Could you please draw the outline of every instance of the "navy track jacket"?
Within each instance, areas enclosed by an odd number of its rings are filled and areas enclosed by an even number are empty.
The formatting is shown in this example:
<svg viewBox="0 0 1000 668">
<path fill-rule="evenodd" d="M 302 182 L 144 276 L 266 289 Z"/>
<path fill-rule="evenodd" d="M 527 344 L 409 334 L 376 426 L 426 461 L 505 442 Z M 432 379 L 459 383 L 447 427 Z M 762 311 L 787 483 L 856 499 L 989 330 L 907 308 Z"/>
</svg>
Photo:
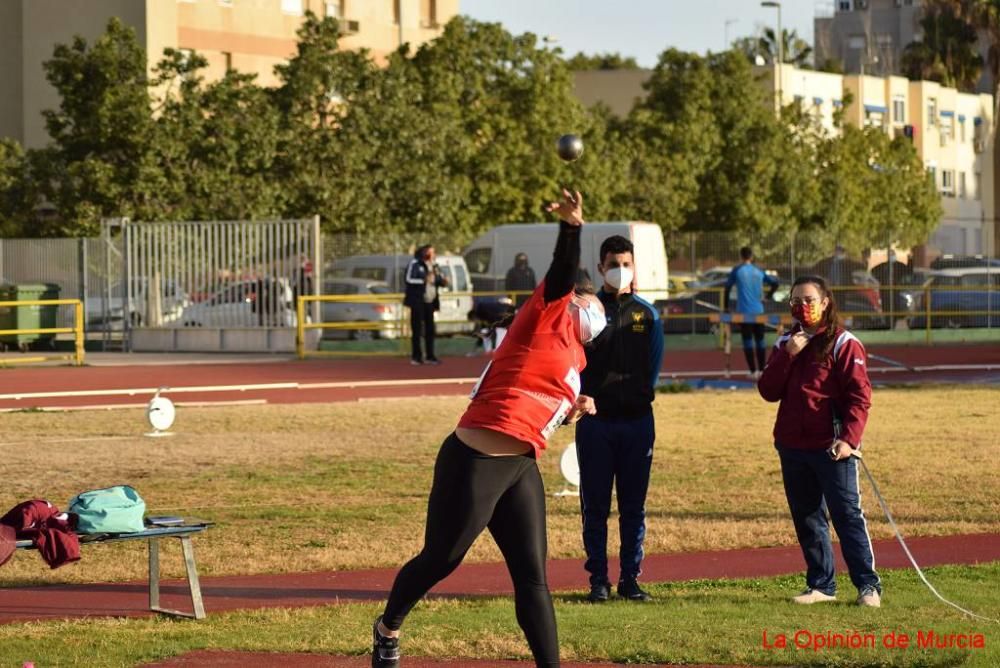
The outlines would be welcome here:
<svg viewBox="0 0 1000 668">
<path fill-rule="evenodd" d="M 607 318 L 607 327 L 593 343 L 585 347 L 587 365 L 581 376 L 582 384 L 581 394 L 592 396 L 595 400 L 598 418 L 609 420 L 638 418 L 650 414 L 662 361 L 664 342 L 663 328 L 658 312 L 651 304 L 632 294 L 617 295 L 606 293 L 603 289 L 596 294 L 604 305 Z"/>
</svg>

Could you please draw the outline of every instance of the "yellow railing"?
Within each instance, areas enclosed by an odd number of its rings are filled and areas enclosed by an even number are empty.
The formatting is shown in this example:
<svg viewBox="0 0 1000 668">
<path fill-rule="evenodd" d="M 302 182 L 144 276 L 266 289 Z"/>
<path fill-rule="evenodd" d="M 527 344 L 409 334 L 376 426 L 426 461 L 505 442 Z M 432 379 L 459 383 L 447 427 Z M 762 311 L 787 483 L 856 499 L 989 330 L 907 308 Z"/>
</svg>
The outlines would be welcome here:
<svg viewBox="0 0 1000 668">
<path fill-rule="evenodd" d="M 927 342 L 931 342 L 932 325 L 940 325 L 941 318 L 958 317 L 965 319 L 974 317 L 993 316 L 1000 327 L 1000 291 L 984 286 L 887 286 L 875 287 L 852 285 L 848 286 L 834 286 L 832 290 L 841 305 L 840 314 L 842 318 L 863 319 L 884 319 L 886 326 L 891 327 L 898 318 L 925 320 L 919 329 L 925 329 Z M 387 331 L 404 338 L 409 332 L 409 323 L 402 305 L 403 294 L 362 294 L 358 295 L 300 295 L 297 304 L 297 351 L 300 358 L 306 357 L 306 330 Z M 319 302 L 380 304 L 397 307 L 397 316 L 392 319 L 371 321 L 306 322 L 307 304 Z M 847 310 L 843 308 L 845 291 L 876 291 L 881 295 L 902 291 L 922 295 L 923 302 L 917 310 L 894 309 L 895 303 L 883 304 L 879 308 Z M 996 293 L 997 308 L 990 310 L 941 311 L 932 309 L 933 292 L 990 291 Z M 689 313 L 664 313 L 666 320 L 704 321 L 712 324 L 724 310 L 724 289 L 720 287 L 707 287 L 670 295 L 691 298 L 700 292 L 703 298 L 698 302 L 701 312 Z M 486 292 L 441 293 L 441 300 L 469 297 L 506 296 L 513 300 L 530 292 L 491 291 Z M 717 335 L 720 348 L 725 345 L 725 327 L 718 327 Z M 462 323 L 471 325 L 470 321 L 464 320 L 436 320 L 438 325 Z M 396 354 L 390 352 L 368 354 Z M 311 350 L 308 354 L 321 354 Z M 334 355 L 343 353 L 327 352 Z"/>
<path fill-rule="evenodd" d="M 10 329 L 0 330 L 0 337 L 39 334 L 58 334 L 73 333 L 75 342 L 74 353 L 70 355 L 49 355 L 0 359 L 0 366 L 12 364 L 27 363 L 55 360 L 71 360 L 78 366 L 83 364 L 85 355 L 84 344 L 85 339 L 84 330 L 84 314 L 82 300 L 74 299 L 55 299 L 49 300 L 0 301 L 0 308 L 15 308 L 35 306 L 49 306 L 72 305 L 74 309 L 74 327 Z"/>
</svg>

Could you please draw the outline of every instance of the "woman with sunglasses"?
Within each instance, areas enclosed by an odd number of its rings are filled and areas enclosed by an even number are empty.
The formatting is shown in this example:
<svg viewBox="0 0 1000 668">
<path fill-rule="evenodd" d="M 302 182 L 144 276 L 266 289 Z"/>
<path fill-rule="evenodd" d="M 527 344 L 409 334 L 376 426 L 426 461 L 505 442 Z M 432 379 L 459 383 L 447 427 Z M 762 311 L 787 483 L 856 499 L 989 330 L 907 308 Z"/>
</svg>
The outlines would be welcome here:
<svg viewBox="0 0 1000 668">
<path fill-rule="evenodd" d="M 827 509 L 839 539 L 852 582 L 858 591 L 857 605 L 880 607 L 882 583 L 874 568 L 874 554 L 860 502 L 857 461 L 851 454 L 860 448 L 871 402 L 871 387 L 866 368 L 866 351 L 860 341 L 840 325 L 835 298 L 822 277 L 804 276 L 794 281 L 790 301 L 791 312 L 797 323 L 789 333 L 779 338 L 757 385 L 765 401 L 780 402 L 773 433 L 781 464 L 784 487 L 795 529 L 807 566 L 805 591 L 791 599 L 796 603 L 805 604 L 833 601 L 836 597 L 834 561 L 827 517 Z"/>
</svg>

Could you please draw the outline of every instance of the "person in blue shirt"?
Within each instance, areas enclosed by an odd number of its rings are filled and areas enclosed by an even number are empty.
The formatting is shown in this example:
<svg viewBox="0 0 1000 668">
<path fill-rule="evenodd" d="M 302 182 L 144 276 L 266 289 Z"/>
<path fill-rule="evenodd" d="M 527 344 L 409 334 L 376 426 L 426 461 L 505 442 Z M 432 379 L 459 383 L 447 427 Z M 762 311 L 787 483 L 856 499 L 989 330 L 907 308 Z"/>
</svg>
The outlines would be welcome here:
<svg viewBox="0 0 1000 668">
<path fill-rule="evenodd" d="M 777 279 L 768 275 L 753 263 L 754 257 L 751 247 L 744 247 L 740 249 L 742 263 L 731 271 L 725 286 L 724 303 L 726 311 L 730 311 L 730 291 L 733 286 L 737 286 L 737 302 L 735 311 L 750 320 L 741 324 L 742 346 L 750 374 L 756 379 L 765 366 L 766 358 L 766 350 L 764 340 L 764 325 L 752 322 L 754 316 L 764 314 L 763 299 L 763 286 L 766 282 L 770 289 L 769 297 L 779 285 Z"/>
</svg>

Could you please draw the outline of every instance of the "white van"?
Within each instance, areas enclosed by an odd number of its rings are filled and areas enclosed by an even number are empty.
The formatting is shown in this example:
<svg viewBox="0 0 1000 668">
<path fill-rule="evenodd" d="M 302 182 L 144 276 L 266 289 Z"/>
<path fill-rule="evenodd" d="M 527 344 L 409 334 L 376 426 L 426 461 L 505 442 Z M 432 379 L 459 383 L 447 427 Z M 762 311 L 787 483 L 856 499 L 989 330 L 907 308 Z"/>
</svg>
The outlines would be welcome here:
<svg viewBox="0 0 1000 668">
<path fill-rule="evenodd" d="M 437 255 L 435 259 L 441 273 L 448 281 L 449 286 L 439 289 L 440 310 L 435 315 L 437 334 L 471 333 L 475 326 L 468 317 L 473 305 L 471 294 L 472 286 L 469 272 L 463 257 L 455 255 Z M 344 257 L 333 262 L 325 268 L 324 278 L 354 278 L 384 281 L 390 287 L 391 293 L 405 293 L 405 271 L 413 255 L 398 254 L 394 255 L 372 255 Z"/>
<path fill-rule="evenodd" d="M 527 255 L 537 281 L 542 280 L 550 265 L 559 226 L 554 223 L 500 225 L 476 238 L 464 251 L 465 262 L 470 269 L 475 291 L 491 291 L 504 290 L 506 273 L 513 266 L 515 255 L 523 252 Z M 602 282 L 598 269 L 600 244 L 610 236 L 620 235 L 631 240 L 634 246 L 637 294 L 651 303 L 666 300 L 668 296 L 668 263 L 662 231 L 657 224 L 644 222 L 588 222 L 583 226 L 581 234 L 581 266 L 593 281 L 595 288 L 599 288 Z"/>
</svg>

